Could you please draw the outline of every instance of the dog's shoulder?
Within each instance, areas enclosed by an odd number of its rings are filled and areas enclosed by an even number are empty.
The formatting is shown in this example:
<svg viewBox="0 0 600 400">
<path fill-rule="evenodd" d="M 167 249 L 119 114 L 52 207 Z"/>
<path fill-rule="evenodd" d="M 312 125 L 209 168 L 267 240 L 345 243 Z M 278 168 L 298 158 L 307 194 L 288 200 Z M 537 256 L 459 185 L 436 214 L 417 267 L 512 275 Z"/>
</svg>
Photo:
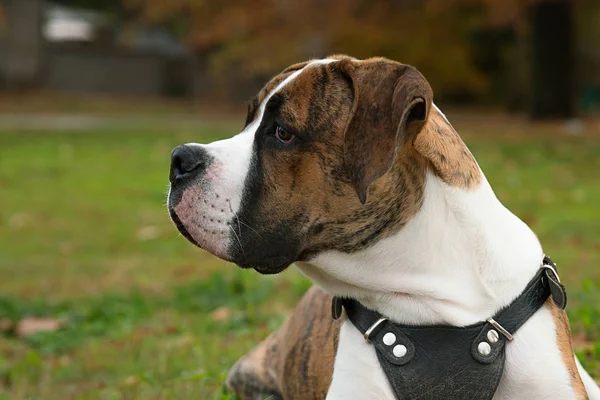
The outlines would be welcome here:
<svg viewBox="0 0 600 400">
<path fill-rule="evenodd" d="M 279 330 L 273 333 L 250 352 L 238 361 L 229 373 L 227 385 L 237 393 L 242 393 L 250 399 L 262 395 L 280 397 L 287 399 L 324 399 L 330 386 L 337 349 L 341 322 L 334 320 L 331 315 L 331 296 L 318 287 L 314 286 L 308 290 L 295 309 Z"/>
</svg>

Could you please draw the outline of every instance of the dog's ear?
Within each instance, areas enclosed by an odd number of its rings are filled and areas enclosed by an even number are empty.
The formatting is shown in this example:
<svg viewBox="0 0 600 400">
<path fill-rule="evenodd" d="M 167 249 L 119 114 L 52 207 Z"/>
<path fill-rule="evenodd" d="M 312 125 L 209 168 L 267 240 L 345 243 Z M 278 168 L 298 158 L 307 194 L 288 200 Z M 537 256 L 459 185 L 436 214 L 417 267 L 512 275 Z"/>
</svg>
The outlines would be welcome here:
<svg viewBox="0 0 600 400">
<path fill-rule="evenodd" d="M 432 104 L 433 94 L 430 85 L 420 72 L 413 67 L 386 60 L 361 61 L 357 62 L 351 59 L 344 59 L 338 62 L 338 67 L 343 76 L 350 82 L 354 98 L 351 114 L 345 130 L 344 143 L 344 160 L 345 168 L 356 190 L 361 203 L 365 203 L 370 185 L 389 170 L 393 163 L 399 146 L 404 142 L 412 141 L 425 124 Z"/>
</svg>

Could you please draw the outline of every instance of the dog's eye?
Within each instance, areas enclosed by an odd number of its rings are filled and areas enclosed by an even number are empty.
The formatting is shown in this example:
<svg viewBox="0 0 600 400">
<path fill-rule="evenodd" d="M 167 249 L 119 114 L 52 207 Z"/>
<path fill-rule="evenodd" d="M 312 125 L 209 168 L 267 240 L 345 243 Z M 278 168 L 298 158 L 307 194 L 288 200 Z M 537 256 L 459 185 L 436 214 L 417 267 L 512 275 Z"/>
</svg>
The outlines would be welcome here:
<svg viewBox="0 0 600 400">
<path fill-rule="evenodd" d="M 281 126 L 277 126 L 275 134 L 275 136 L 280 142 L 284 144 L 288 144 L 292 142 L 294 140 L 295 136 L 295 135 L 287 131 L 283 128 Z"/>
</svg>

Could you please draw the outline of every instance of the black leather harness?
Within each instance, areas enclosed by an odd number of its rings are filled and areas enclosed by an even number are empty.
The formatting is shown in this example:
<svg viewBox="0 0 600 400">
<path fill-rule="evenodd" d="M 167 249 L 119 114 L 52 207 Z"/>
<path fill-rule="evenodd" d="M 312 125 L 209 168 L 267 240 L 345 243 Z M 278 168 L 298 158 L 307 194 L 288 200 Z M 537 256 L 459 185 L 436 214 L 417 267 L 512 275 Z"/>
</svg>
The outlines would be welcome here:
<svg viewBox="0 0 600 400">
<path fill-rule="evenodd" d="M 429 326 L 413 326 L 394 323 L 377 312 L 368 309 L 356 300 L 333 298 L 332 313 L 335 320 L 341 316 L 343 307 L 352 323 L 375 348 L 379 362 L 389 381 L 397 399 L 440 399 L 467 400 L 492 399 L 500 380 L 505 362 L 505 346 L 517 331 L 551 296 L 558 307 L 564 309 L 567 301 L 564 286 L 560 283 L 555 264 L 545 255 L 541 268 L 519 296 L 513 302 L 486 321 L 463 327 L 441 325 Z"/>
</svg>

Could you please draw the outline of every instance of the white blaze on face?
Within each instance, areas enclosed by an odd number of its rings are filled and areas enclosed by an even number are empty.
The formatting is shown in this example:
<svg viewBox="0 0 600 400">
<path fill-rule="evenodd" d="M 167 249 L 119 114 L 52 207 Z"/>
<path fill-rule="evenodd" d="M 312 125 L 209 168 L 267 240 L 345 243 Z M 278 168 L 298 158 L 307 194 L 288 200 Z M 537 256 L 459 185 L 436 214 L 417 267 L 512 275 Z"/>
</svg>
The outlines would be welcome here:
<svg viewBox="0 0 600 400">
<path fill-rule="evenodd" d="M 266 105 L 271 97 L 296 78 L 303 71 L 308 67 L 320 64 L 326 64 L 335 60 L 326 59 L 314 61 L 308 64 L 303 68 L 294 72 L 284 80 L 273 90 L 266 96 L 260 105 L 255 118 L 242 132 L 231 138 L 214 142 L 207 145 L 200 145 L 196 143 L 191 143 L 187 145 L 194 145 L 203 146 L 208 152 L 221 165 L 219 175 L 206 177 L 213 182 L 212 188 L 228 196 L 231 200 L 231 207 L 235 213 L 238 211 L 241 203 L 241 199 L 244 187 L 244 183 L 250 167 L 252 156 L 254 139 L 256 132 L 261 124 Z"/>
<path fill-rule="evenodd" d="M 175 208 L 175 212 L 189 233 L 199 245 L 208 251 L 222 258 L 228 258 L 226 253 L 230 242 L 238 240 L 239 225 L 244 221 L 237 221 L 235 217 L 241 205 L 246 178 L 251 167 L 254 140 L 256 132 L 261 124 L 266 104 L 271 97 L 299 75 L 306 68 L 312 65 L 327 63 L 335 60 L 320 60 L 310 63 L 305 67 L 293 73 L 283 81 L 271 92 L 265 98 L 260 105 L 255 119 L 239 134 L 229 139 L 217 141 L 206 145 L 188 142 L 187 146 L 201 146 L 213 159 L 200 182 L 192 184 L 184 190 L 181 200 Z"/>
</svg>

